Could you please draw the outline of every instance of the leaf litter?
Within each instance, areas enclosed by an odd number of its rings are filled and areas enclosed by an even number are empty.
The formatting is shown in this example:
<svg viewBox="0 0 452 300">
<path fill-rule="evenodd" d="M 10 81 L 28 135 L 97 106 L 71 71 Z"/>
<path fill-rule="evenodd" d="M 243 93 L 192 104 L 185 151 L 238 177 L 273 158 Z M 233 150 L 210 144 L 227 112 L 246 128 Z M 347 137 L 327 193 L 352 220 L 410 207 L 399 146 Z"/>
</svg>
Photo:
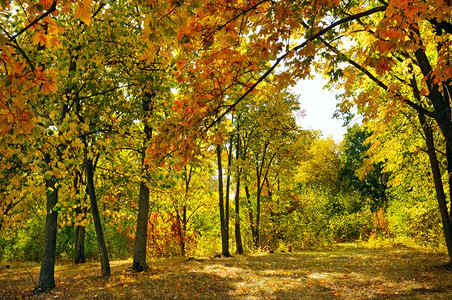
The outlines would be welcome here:
<svg viewBox="0 0 452 300">
<path fill-rule="evenodd" d="M 336 246 L 332 251 L 310 251 L 294 253 L 265 253 L 236 256 L 231 258 L 199 259 L 174 258 L 153 260 L 149 262 L 150 270 L 142 273 L 136 273 L 130 270 L 131 260 L 115 261 L 111 263 L 112 275 L 107 279 L 100 276 L 100 263 L 90 262 L 82 265 L 62 264 L 56 266 L 55 277 L 57 287 L 49 293 L 35 295 L 31 294 L 39 275 L 39 263 L 10 263 L 11 268 L 0 268 L 0 299 L 167 299 L 346 299 L 452 299 L 452 270 L 445 267 L 447 256 L 443 253 L 426 250 L 396 246 L 374 249 L 357 247 L 355 243 Z"/>
</svg>

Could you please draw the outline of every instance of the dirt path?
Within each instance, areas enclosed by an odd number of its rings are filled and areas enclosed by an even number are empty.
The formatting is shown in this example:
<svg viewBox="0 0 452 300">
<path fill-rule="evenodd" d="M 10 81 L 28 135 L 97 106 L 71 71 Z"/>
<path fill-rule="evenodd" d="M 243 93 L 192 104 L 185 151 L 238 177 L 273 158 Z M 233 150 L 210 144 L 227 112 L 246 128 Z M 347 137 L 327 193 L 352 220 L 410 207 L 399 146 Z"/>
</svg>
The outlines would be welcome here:
<svg viewBox="0 0 452 300">
<path fill-rule="evenodd" d="M 168 259 L 151 262 L 151 271 L 139 274 L 132 273 L 129 269 L 131 261 L 112 261 L 112 277 L 105 279 L 100 277 L 100 267 L 97 262 L 80 265 L 59 265 L 56 269 L 56 279 L 58 287 L 50 293 L 37 296 L 30 296 L 29 292 L 35 285 L 39 272 L 39 265 L 35 263 L 23 263 L 0 269 L 0 299 L 6 299 L 19 297 L 41 299 L 102 299 L 132 298 L 141 299 L 452 299 L 452 270 L 445 268 L 446 255 L 423 250 L 411 249 L 404 246 L 379 249 L 367 249 L 357 248 L 353 245 L 342 245 L 333 251 L 327 252 L 278 253 L 243 256 L 221 259 Z"/>
</svg>

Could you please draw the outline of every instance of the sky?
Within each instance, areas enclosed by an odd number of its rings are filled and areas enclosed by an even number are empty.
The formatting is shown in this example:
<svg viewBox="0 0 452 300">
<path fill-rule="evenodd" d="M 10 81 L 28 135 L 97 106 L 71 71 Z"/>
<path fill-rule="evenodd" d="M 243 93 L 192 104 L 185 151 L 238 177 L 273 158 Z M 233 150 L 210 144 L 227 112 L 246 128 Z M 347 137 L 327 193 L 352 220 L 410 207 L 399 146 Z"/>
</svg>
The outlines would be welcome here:
<svg viewBox="0 0 452 300">
<path fill-rule="evenodd" d="M 343 125 L 343 121 L 339 119 L 333 119 L 333 115 L 336 109 L 337 102 L 334 92 L 322 88 L 326 84 L 326 80 L 320 75 L 316 75 L 313 80 L 305 80 L 299 81 L 293 89 L 294 93 L 299 95 L 300 108 L 305 110 L 305 117 L 297 117 L 297 123 L 304 129 L 308 129 L 321 130 L 323 137 L 331 136 L 336 142 L 340 142 L 347 129 L 341 125 Z"/>
</svg>

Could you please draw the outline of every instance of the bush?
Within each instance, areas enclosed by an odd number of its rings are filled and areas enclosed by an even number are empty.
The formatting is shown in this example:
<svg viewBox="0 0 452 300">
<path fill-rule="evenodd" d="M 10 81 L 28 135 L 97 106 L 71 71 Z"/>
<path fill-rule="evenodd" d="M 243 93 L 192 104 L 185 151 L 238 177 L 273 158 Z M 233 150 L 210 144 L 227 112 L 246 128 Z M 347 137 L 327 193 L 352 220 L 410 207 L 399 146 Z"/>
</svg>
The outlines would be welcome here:
<svg viewBox="0 0 452 300">
<path fill-rule="evenodd" d="M 403 197 L 390 201 L 387 212 L 387 217 L 389 221 L 389 227 L 392 237 L 401 238 L 407 237 L 413 239 L 417 244 L 425 246 L 432 246 L 436 247 L 444 242 L 441 223 L 436 201 L 433 196 L 420 199 L 416 197 L 410 197 L 411 195 L 407 194 Z"/>
<path fill-rule="evenodd" d="M 301 250 L 319 248 L 323 248 L 331 245 L 334 241 L 338 242 L 351 241 L 368 237 L 376 227 L 374 224 L 375 214 L 371 212 L 367 200 L 360 197 L 356 194 L 334 194 L 327 191 L 315 190 L 307 190 L 297 198 L 296 209 L 289 214 L 283 214 L 280 218 L 275 231 L 281 233 L 277 244 L 281 248 L 286 248 L 296 250 Z M 265 225 L 270 226 L 271 222 L 266 222 Z"/>
<path fill-rule="evenodd" d="M 335 241 L 340 242 L 351 241 L 361 239 L 368 237 L 374 227 L 373 228 L 373 223 L 372 214 L 369 208 L 365 210 L 348 214 L 347 213 L 333 217 L 330 221 L 329 226 Z"/>
<path fill-rule="evenodd" d="M 22 261 L 39 261 L 42 254 L 42 248 L 44 237 L 44 231 L 43 224 L 45 219 L 41 216 L 37 215 L 36 217 L 20 223 L 16 223 L 13 227 L 3 232 L 0 238 L 0 259 L 3 261 L 9 261 L 13 260 Z"/>
</svg>

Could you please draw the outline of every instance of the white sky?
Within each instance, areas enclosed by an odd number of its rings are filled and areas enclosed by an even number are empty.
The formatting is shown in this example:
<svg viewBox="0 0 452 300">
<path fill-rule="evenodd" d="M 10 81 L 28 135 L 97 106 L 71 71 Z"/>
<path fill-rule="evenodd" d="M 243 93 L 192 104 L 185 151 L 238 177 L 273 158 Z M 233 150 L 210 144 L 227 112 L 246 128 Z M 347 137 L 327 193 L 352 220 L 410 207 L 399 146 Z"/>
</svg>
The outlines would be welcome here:
<svg viewBox="0 0 452 300">
<path fill-rule="evenodd" d="M 294 93 L 299 95 L 300 108 L 305 110 L 305 115 L 303 118 L 297 117 L 297 123 L 304 129 L 308 129 L 321 130 L 323 137 L 331 136 L 337 142 L 341 141 L 344 133 L 346 132 L 346 128 L 342 127 L 343 121 L 338 119 L 333 119 L 333 115 L 336 109 L 337 101 L 333 92 L 323 88 L 327 81 L 320 75 L 316 75 L 314 79 L 310 80 L 302 80 L 292 89 Z"/>
</svg>

